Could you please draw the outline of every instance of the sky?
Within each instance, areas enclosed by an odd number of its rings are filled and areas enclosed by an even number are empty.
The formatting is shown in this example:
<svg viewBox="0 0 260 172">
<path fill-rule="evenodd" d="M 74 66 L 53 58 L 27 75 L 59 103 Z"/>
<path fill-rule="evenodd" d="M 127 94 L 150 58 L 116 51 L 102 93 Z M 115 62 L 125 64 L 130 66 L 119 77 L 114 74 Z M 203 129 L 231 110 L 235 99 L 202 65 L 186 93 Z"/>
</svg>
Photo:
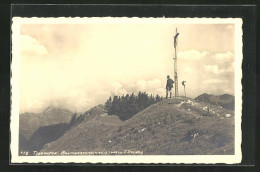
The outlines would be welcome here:
<svg viewBox="0 0 260 172">
<path fill-rule="evenodd" d="M 174 67 L 173 59 L 174 55 L 173 35 L 177 27 L 179 34 L 177 50 L 178 66 L 179 95 L 184 95 L 184 89 L 180 82 L 186 80 L 186 96 L 194 98 L 199 95 L 205 93 L 220 95 L 226 93 L 234 95 L 234 24 L 185 24 L 163 23 L 89 23 L 87 24 L 22 24 L 20 28 L 20 113 L 27 112 L 40 112 L 50 105 L 68 109 L 72 111 L 84 112 L 92 107 L 105 102 L 109 96 L 136 93 L 140 91 L 145 91 L 150 94 L 158 94 L 165 97 L 166 76 L 170 75 L 173 79 Z"/>
</svg>

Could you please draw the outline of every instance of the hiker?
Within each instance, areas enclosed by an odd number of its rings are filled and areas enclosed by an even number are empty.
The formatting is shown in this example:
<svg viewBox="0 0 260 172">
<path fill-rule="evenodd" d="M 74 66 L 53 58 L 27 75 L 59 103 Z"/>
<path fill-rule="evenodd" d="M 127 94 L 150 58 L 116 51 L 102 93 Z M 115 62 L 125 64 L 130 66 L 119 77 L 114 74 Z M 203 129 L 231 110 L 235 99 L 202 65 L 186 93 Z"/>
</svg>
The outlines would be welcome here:
<svg viewBox="0 0 260 172">
<path fill-rule="evenodd" d="M 169 75 L 167 77 L 166 91 L 166 100 L 168 97 L 168 92 L 170 92 L 170 99 L 172 94 L 172 93 L 171 89 L 172 91 L 174 81 L 171 79 Z"/>
</svg>

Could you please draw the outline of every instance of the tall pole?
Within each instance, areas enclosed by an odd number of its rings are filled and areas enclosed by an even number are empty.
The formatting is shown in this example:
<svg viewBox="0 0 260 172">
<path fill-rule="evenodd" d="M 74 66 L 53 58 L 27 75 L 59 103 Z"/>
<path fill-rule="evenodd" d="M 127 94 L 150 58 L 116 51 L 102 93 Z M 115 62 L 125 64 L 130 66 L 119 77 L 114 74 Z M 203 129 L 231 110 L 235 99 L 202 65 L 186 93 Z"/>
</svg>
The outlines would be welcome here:
<svg viewBox="0 0 260 172">
<path fill-rule="evenodd" d="M 177 65 L 177 40 L 179 33 L 177 31 L 177 27 L 176 29 L 176 33 L 174 37 L 174 46 L 175 50 L 174 65 L 174 75 L 175 89 L 175 99 L 178 95 L 178 80 Z"/>
</svg>

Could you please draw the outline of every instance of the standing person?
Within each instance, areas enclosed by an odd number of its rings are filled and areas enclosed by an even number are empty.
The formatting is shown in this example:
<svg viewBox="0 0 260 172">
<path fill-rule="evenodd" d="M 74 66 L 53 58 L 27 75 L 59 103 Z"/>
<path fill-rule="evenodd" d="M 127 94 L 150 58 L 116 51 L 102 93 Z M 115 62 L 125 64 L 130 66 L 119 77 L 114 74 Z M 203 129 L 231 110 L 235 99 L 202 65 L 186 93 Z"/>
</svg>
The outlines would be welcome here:
<svg viewBox="0 0 260 172">
<path fill-rule="evenodd" d="M 172 94 L 172 93 L 171 89 L 172 91 L 174 81 L 171 79 L 169 75 L 167 77 L 166 91 L 166 100 L 168 97 L 168 92 L 170 92 L 170 99 Z"/>
</svg>

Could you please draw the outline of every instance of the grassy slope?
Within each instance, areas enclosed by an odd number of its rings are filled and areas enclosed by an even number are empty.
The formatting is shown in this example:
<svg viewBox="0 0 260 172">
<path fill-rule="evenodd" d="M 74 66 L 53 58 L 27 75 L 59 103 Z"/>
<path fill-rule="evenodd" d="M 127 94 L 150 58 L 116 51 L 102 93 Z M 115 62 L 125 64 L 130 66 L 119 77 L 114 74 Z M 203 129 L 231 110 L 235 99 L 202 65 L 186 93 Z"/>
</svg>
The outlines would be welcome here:
<svg viewBox="0 0 260 172">
<path fill-rule="evenodd" d="M 47 144 L 42 151 L 113 151 L 136 150 L 143 151 L 144 154 L 164 154 L 168 155 L 173 154 L 234 154 L 234 112 L 220 107 L 216 105 L 210 105 L 210 112 L 208 112 L 206 107 L 208 104 L 190 99 L 186 101 L 179 99 L 169 99 L 150 106 L 130 119 L 123 122 L 119 120 L 116 116 L 97 115 L 97 114 L 70 129 L 61 138 L 54 142 Z M 230 114 L 230 117 L 226 117 L 225 114 Z"/>
</svg>

